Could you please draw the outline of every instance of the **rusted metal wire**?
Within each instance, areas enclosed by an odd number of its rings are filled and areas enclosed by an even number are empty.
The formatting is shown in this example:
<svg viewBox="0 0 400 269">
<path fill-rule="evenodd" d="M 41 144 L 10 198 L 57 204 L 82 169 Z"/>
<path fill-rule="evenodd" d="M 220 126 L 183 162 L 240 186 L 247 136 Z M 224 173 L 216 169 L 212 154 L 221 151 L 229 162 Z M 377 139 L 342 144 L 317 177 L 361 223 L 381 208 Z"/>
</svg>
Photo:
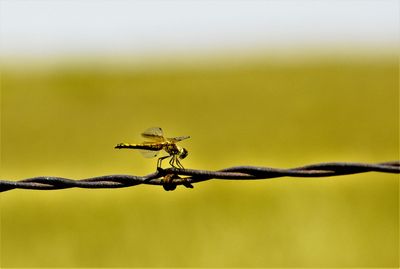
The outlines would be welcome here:
<svg viewBox="0 0 400 269">
<path fill-rule="evenodd" d="M 109 175 L 76 180 L 59 177 L 51 177 L 43 176 L 30 178 L 17 181 L 5 180 L 0 180 L 0 192 L 16 189 L 52 190 L 72 188 L 121 188 L 135 186 L 141 184 L 159 185 L 163 186 L 165 190 L 174 190 L 178 184 L 189 188 L 193 188 L 193 183 L 214 179 L 227 180 L 253 180 L 268 179 L 280 177 L 325 177 L 354 174 L 368 172 L 378 172 L 400 174 L 400 161 L 387 162 L 374 164 L 341 162 L 336 162 L 315 164 L 289 169 L 283 169 L 266 167 L 246 166 L 237 166 L 215 171 L 170 168 L 164 169 L 159 169 L 155 172 L 151 174 L 143 176 L 125 175 Z"/>
</svg>

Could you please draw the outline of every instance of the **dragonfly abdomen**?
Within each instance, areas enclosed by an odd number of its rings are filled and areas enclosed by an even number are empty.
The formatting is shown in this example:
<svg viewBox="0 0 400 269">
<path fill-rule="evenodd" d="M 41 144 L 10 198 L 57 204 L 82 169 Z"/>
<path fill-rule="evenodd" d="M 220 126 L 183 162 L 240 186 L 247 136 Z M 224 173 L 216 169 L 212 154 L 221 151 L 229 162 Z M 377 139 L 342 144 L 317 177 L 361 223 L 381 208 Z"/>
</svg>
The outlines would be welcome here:
<svg viewBox="0 0 400 269">
<path fill-rule="evenodd" d="M 162 143 L 142 144 L 136 144 L 120 143 L 115 146 L 115 148 L 120 149 L 126 148 L 127 149 L 139 149 L 157 151 L 162 150 L 164 146 Z"/>
</svg>

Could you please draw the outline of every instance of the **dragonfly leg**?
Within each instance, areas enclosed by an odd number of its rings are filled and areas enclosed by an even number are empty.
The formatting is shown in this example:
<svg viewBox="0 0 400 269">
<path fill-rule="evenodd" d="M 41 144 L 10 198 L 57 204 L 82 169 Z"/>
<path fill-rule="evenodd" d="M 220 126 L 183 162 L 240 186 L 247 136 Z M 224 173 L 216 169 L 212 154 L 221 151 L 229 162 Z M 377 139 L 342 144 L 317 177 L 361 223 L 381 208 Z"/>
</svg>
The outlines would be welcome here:
<svg viewBox="0 0 400 269">
<path fill-rule="evenodd" d="M 179 158 L 174 159 L 176 160 L 176 164 L 177 164 L 179 168 L 184 169 L 184 168 L 180 161 L 179 162 Z"/>
<path fill-rule="evenodd" d="M 170 163 L 171 166 L 175 168 L 180 168 L 179 164 L 177 162 L 177 155 L 172 155 L 172 157 L 169 163 Z"/>
<path fill-rule="evenodd" d="M 176 155 L 172 155 L 172 157 L 170 161 L 169 162 L 169 163 L 172 167 L 177 168 L 175 165 L 175 161 Z"/>
<path fill-rule="evenodd" d="M 184 168 L 180 162 L 177 155 L 173 155 L 170 161 L 169 162 L 170 165 L 175 168 L 184 169 Z"/>
<path fill-rule="evenodd" d="M 162 156 L 164 157 L 160 157 L 157 162 L 157 168 L 161 168 L 161 166 L 162 160 L 163 160 L 170 157 L 171 156 Z"/>
</svg>

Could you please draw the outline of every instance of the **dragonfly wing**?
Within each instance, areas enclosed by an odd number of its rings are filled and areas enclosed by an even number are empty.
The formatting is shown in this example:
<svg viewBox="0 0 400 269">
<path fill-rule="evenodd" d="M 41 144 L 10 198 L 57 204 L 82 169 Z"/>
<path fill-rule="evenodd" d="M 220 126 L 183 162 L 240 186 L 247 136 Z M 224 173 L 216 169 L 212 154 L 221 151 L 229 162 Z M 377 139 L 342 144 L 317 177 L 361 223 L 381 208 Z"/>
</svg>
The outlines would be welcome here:
<svg viewBox="0 0 400 269">
<path fill-rule="evenodd" d="M 140 150 L 141 155 L 146 158 L 153 158 L 157 156 L 160 151 L 146 150 L 142 150 L 144 149 Z"/>
<path fill-rule="evenodd" d="M 190 138 L 190 136 L 180 136 L 178 137 L 168 138 L 166 139 L 172 142 L 177 142 Z"/>
<path fill-rule="evenodd" d="M 165 141 L 165 138 L 164 138 L 162 129 L 159 127 L 152 127 L 145 130 L 142 134 L 141 133 L 142 137 L 153 140 L 154 141 Z"/>
</svg>

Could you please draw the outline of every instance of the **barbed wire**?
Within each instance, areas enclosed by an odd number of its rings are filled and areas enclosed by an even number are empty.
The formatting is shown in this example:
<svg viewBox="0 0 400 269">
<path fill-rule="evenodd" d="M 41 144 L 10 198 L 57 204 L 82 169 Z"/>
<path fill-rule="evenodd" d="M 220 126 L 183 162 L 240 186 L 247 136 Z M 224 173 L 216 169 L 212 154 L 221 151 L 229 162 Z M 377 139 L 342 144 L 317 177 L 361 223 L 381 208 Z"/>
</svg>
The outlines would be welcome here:
<svg viewBox="0 0 400 269">
<path fill-rule="evenodd" d="M 188 169 L 169 168 L 165 169 L 158 168 L 156 172 L 144 176 L 126 175 L 111 175 L 101 176 L 76 180 L 60 177 L 43 176 L 24 179 L 18 181 L 4 180 L 0 180 L 0 192 L 17 189 L 54 190 L 72 188 L 88 188 L 92 189 L 101 188 L 119 188 L 130 187 L 142 184 L 159 185 L 163 186 L 165 190 L 174 190 L 177 185 L 183 185 L 188 188 L 193 188 L 192 184 L 212 179 L 227 180 L 255 180 L 268 179 L 280 177 L 327 177 L 344 175 L 348 175 L 367 172 L 400 173 L 400 161 L 392 161 L 374 164 L 361 163 L 337 162 L 313 164 L 295 168 L 285 169 L 251 166 L 237 166 L 215 171 Z"/>
</svg>

